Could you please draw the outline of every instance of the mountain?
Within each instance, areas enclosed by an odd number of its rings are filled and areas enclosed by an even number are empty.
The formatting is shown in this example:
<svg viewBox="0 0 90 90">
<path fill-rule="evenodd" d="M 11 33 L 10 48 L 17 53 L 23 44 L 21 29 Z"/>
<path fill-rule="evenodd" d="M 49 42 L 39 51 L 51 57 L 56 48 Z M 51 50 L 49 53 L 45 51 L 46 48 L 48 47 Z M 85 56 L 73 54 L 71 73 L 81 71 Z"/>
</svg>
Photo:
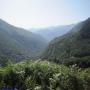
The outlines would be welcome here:
<svg viewBox="0 0 90 90">
<path fill-rule="evenodd" d="M 14 60 L 18 61 L 19 60 L 25 59 L 26 57 L 30 58 L 34 57 L 41 51 L 45 48 L 47 43 L 45 39 L 41 36 L 37 34 L 35 34 L 22 28 L 18 28 L 9 24 L 6 22 L 2 20 L 0 20 L 0 61 L 2 61 L 2 62 L 7 59 Z"/>
<path fill-rule="evenodd" d="M 31 31 L 44 37 L 44 39 L 45 37 L 47 41 L 50 41 L 59 36 L 61 36 L 67 33 L 74 25 L 75 24 L 70 24 L 72 25 L 65 25 L 61 26 L 51 27 L 39 29 L 31 29 Z"/>
<path fill-rule="evenodd" d="M 43 55 L 43 58 L 51 60 L 57 62 L 64 64 L 79 64 L 79 65 L 84 67 L 85 66 L 90 66 L 90 18 L 88 18 L 88 19 L 84 21 L 79 23 L 72 28 L 68 33 L 60 37 L 56 38 L 50 42 L 50 43 Z M 85 65 L 82 65 L 83 64 Z"/>
</svg>

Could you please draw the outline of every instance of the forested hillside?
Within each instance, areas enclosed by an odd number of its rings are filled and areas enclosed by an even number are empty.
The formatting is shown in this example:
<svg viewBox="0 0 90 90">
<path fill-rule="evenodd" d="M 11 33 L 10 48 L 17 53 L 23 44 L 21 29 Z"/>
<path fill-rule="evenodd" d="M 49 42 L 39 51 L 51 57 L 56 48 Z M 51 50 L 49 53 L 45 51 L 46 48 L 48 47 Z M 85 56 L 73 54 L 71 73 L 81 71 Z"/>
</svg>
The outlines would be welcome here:
<svg viewBox="0 0 90 90">
<path fill-rule="evenodd" d="M 0 21 L 0 68 L 0 90 L 47 90 L 90 90 L 90 19 L 88 19 L 84 21 L 80 23 L 79 23 L 74 27 L 66 34 L 57 38 L 56 38 L 50 42 L 49 46 L 46 48 L 47 44 L 48 46 L 47 40 L 46 40 L 41 36 L 25 30 L 25 29 L 15 27 L 1 20 Z M 40 57 L 38 58 L 40 59 L 34 59 L 38 56 Z M 42 56 L 40 56 L 38 55 L 41 55 L 41 52 L 43 52 Z M 16 63 L 12 63 L 14 62 L 18 62 Z M 31 58 L 33 59 L 28 59 Z M 17 61 L 22 61 L 20 62 Z"/>
<path fill-rule="evenodd" d="M 90 90 L 90 0 L 0 0 L 0 90 Z"/>
<path fill-rule="evenodd" d="M 27 58 L 31 58 L 36 57 L 39 53 L 39 52 L 43 51 L 43 50 L 46 46 L 47 44 L 46 40 L 41 36 L 33 33 L 24 29 L 20 28 L 18 28 L 9 24 L 2 20 L 0 20 L 0 63 L 4 63 L 8 60 L 19 61 Z"/>
<path fill-rule="evenodd" d="M 72 28 L 71 31 L 66 34 L 51 41 L 51 42 L 47 48 L 43 55 L 43 58 L 57 62 L 64 64 L 75 64 L 75 63 L 82 67 L 89 67 L 90 65 L 90 18 L 88 18 L 88 19 L 78 24 L 74 27 L 73 26 L 73 30 Z"/>
</svg>

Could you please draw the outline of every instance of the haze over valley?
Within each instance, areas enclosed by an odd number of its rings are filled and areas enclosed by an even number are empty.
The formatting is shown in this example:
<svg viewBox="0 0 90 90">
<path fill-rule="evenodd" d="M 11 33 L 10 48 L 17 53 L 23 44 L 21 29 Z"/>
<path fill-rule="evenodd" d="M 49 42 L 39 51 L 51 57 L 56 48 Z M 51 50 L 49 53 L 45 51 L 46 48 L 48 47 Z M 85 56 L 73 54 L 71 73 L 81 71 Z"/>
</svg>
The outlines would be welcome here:
<svg viewBox="0 0 90 90">
<path fill-rule="evenodd" d="M 90 1 L 88 0 L 35 0 L 0 0 L 0 90 L 90 90 L 90 11 L 89 7 L 90 5 Z"/>
</svg>

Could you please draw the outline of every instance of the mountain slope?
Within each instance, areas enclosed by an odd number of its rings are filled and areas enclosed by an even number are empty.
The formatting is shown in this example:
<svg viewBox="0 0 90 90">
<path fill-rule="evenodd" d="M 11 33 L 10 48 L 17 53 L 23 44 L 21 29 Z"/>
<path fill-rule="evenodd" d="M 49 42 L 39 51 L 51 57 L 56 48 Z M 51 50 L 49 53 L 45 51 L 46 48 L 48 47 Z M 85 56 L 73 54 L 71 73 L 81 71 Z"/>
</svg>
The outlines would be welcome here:
<svg viewBox="0 0 90 90">
<path fill-rule="evenodd" d="M 38 52 L 42 51 L 45 47 L 47 43 L 45 39 L 41 36 L 28 31 L 24 29 L 15 27 L 9 24 L 2 20 L 0 20 L 0 60 L 4 61 L 3 60 L 3 58 L 11 59 L 12 61 L 12 59 L 16 60 L 20 60 L 26 58 L 27 56 L 30 57 L 34 57 L 36 56 Z"/>
<path fill-rule="evenodd" d="M 73 24 L 71 25 L 66 25 L 53 27 L 50 27 L 42 29 L 31 29 L 31 31 L 40 35 L 47 39 L 47 41 L 50 41 L 59 36 L 61 36 L 67 33 L 74 25 Z"/>
<path fill-rule="evenodd" d="M 75 62 L 76 58 L 82 58 L 82 60 L 86 57 L 90 59 L 89 57 L 90 55 L 90 18 L 78 24 L 68 33 L 63 36 L 57 38 L 52 41 L 51 42 L 48 47 L 46 51 L 45 51 L 43 55 L 44 55 L 43 57 L 47 59 L 59 61 L 61 63 L 65 63 L 69 62 L 69 60 L 73 61 L 71 60 L 74 60 Z M 71 59 L 69 58 L 73 58 Z M 89 61 L 90 63 L 90 60 Z"/>
</svg>

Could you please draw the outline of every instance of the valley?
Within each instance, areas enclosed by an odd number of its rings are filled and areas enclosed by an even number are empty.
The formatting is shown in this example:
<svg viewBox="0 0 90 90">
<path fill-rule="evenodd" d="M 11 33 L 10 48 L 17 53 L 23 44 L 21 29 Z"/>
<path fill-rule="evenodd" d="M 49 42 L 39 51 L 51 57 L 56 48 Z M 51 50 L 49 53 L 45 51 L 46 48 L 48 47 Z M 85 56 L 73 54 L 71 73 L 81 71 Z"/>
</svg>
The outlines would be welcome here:
<svg viewBox="0 0 90 90">
<path fill-rule="evenodd" d="M 31 31 L 11 25 L 6 22 L 2 20 L 0 20 L 0 90 L 14 90 L 15 88 L 18 90 L 90 90 L 90 18 L 89 18 L 84 21 L 80 22 L 75 25 L 64 26 L 45 29 L 40 31 L 41 30 L 31 32 Z"/>
</svg>

